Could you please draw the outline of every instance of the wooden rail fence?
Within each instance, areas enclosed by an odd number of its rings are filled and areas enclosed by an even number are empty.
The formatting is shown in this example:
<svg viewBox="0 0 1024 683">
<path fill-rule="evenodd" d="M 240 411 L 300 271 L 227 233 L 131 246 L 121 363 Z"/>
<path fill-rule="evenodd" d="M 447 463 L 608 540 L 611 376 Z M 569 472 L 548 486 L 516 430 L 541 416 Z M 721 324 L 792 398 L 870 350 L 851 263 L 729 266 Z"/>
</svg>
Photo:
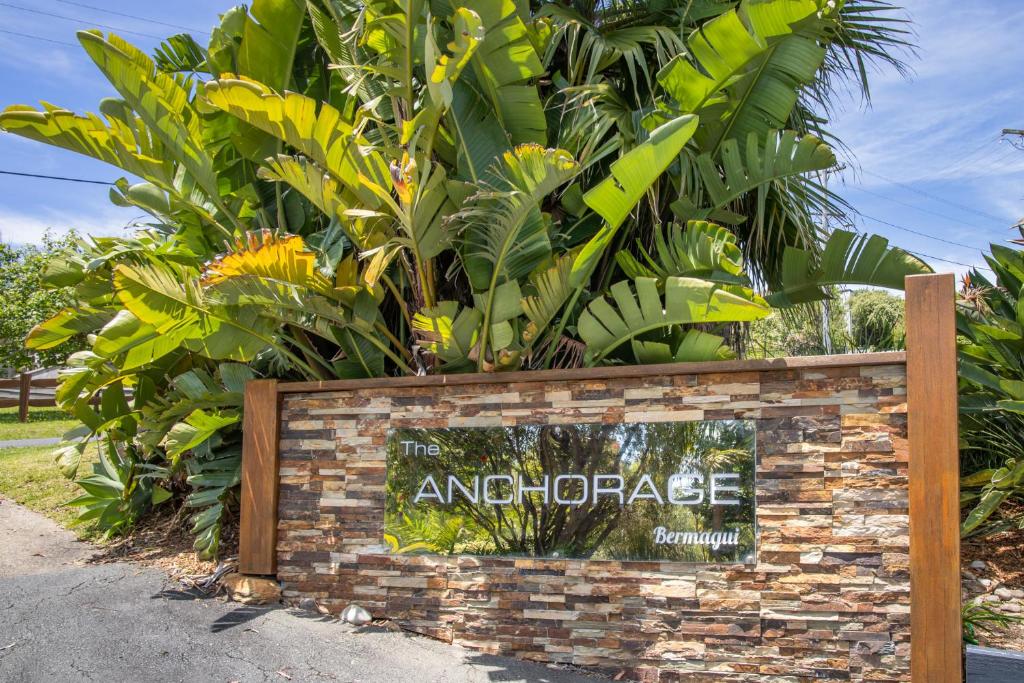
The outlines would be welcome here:
<svg viewBox="0 0 1024 683">
<path fill-rule="evenodd" d="M 18 420 L 25 423 L 28 419 L 30 407 L 56 407 L 56 402 L 54 396 L 50 396 L 48 391 L 46 396 L 32 396 L 33 389 L 48 389 L 55 390 L 59 381 L 55 378 L 36 378 L 34 372 L 26 372 L 20 374 L 17 378 L 9 379 L 0 379 L 0 390 L 17 390 L 18 394 L 17 398 L 5 398 L 0 395 L 0 408 L 18 407 Z"/>
</svg>

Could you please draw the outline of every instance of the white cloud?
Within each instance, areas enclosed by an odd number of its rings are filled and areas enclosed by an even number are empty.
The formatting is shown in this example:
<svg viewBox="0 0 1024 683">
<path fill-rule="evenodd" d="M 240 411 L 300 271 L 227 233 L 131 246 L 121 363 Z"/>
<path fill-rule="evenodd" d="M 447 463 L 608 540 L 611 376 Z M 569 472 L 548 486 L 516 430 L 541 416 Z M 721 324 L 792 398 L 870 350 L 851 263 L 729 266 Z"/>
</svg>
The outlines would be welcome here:
<svg viewBox="0 0 1024 683">
<path fill-rule="evenodd" d="M 73 230 L 83 235 L 106 236 L 119 236 L 125 234 L 127 226 L 138 217 L 138 212 L 120 208 L 111 205 L 91 212 L 70 212 L 45 209 L 29 213 L 0 208 L 0 241 L 16 244 L 40 244 L 45 233 L 64 234 Z"/>
<path fill-rule="evenodd" d="M 967 178 L 988 178 L 1024 173 L 1024 155 L 1006 156 L 996 137 L 1003 126 L 1010 126 L 1024 96 L 1024 86 L 1019 69 L 1024 60 L 1024 44 L 1016 28 L 1024 19 L 1024 11 L 1018 3 L 982 2 L 965 3 L 960 0 L 909 0 L 905 5 L 915 27 L 920 47 L 919 59 L 913 60 L 915 75 L 910 83 L 889 73 L 873 79 L 874 108 L 865 112 L 849 112 L 835 118 L 838 135 L 850 146 L 860 167 L 907 182 L 944 181 Z M 970 158 L 973 150 L 979 150 L 973 163 L 958 165 L 954 162 Z M 862 181 L 865 185 L 886 183 L 866 176 Z"/>
</svg>

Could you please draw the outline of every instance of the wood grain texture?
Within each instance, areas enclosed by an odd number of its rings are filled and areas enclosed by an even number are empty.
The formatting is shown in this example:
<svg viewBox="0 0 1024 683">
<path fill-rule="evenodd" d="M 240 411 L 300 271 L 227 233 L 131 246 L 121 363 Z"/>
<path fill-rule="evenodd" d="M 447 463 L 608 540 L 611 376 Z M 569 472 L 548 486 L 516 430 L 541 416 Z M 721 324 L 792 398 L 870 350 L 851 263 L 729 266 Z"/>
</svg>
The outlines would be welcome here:
<svg viewBox="0 0 1024 683">
<path fill-rule="evenodd" d="M 19 391 L 19 422 L 27 422 L 28 418 L 30 398 L 31 393 L 32 377 L 27 373 L 20 374 Z"/>
<path fill-rule="evenodd" d="M 649 377 L 690 374 L 757 372 L 771 370 L 796 370 L 818 368 L 858 367 L 900 364 L 905 363 L 906 355 L 902 352 L 875 353 L 772 359 L 700 362 L 631 366 L 611 366 L 563 370 L 528 371 L 395 377 L 371 379 L 281 383 L 277 388 L 280 393 L 307 393 L 341 391 L 376 388 L 401 388 L 452 385 L 508 384 L 520 382 L 544 382 Z"/>
<path fill-rule="evenodd" d="M 270 575 L 276 573 L 276 530 L 277 524 L 279 421 L 277 380 L 256 380 L 246 383 L 244 405 L 239 554 L 239 572 L 243 574 Z"/>
<path fill-rule="evenodd" d="M 953 274 L 910 276 L 906 281 L 906 306 L 908 405 L 911 608 L 911 671 L 913 683 L 960 683 L 962 679 L 960 565 L 957 371 L 955 337 L 955 282 Z"/>
</svg>

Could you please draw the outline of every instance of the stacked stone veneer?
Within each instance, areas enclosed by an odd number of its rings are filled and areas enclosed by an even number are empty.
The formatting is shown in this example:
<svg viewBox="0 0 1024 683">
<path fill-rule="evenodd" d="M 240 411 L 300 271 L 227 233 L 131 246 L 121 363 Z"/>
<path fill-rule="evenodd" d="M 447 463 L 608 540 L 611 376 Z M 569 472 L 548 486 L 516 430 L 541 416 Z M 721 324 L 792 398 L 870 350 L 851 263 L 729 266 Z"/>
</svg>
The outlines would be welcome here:
<svg viewBox="0 0 1024 683">
<path fill-rule="evenodd" d="M 892 365 L 814 367 L 605 379 L 527 382 L 380 388 L 283 395 L 281 420 L 278 572 L 288 601 L 310 596 L 336 613 L 352 601 L 409 629 L 491 653 L 602 668 L 644 681 L 702 681 L 909 680 L 909 562 L 905 366 L 895 360 Z M 758 420 L 757 519 L 760 531 L 757 566 L 702 566 L 673 563 L 385 555 L 374 551 L 382 545 L 387 431 L 394 427 L 452 427 L 599 422 L 678 421 L 750 417 Z"/>
</svg>

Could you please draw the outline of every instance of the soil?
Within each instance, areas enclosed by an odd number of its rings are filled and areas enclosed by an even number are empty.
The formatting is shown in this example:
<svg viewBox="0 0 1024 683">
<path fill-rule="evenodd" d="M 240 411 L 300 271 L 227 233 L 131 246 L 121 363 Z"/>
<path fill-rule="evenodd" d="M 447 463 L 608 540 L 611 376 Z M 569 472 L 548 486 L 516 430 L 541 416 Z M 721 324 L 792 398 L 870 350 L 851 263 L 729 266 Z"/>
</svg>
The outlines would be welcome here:
<svg viewBox="0 0 1024 683">
<path fill-rule="evenodd" d="M 190 532 L 187 517 L 191 512 L 188 508 L 182 507 L 175 511 L 169 509 L 158 514 L 150 514 L 136 526 L 128 536 L 115 539 L 98 547 L 98 553 L 90 560 L 95 563 L 108 563 L 129 561 L 164 570 L 174 579 L 212 575 L 220 564 L 234 565 L 237 561 L 238 547 L 238 527 L 235 519 L 224 525 L 220 540 L 219 559 L 215 561 L 199 559 L 193 547 L 194 537 Z"/>
<path fill-rule="evenodd" d="M 984 601 L 997 612 L 1008 613 L 1004 606 L 1007 602 L 998 600 L 995 593 L 998 589 L 1024 590 L 1024 529 L 1015 528 L 1011 530 L 978 538 L 965 539 L 961 545 L 961 564 L 964 571 L 964 604 L 970 600 Z M 981 646 L 1018 651 L 1024 651 L 1024 619 L 1018 619 L 1005 626 L 992 625 L 990 633 L 978 628 L 977 637 Z M 1024 505 L 1014 509 L 1004 508 L 1003 516 L 1020 519 L 1024 511 Z M 1024 617 L 1024 610 L 1018 613 L 1011 613 L 1013 617 Z M 991 581 L 990 586 L 984 586 L 979 580 Z M 1024 600 L 1018 599 L 1015 604 L 1024 606 Z M 985 568 L 979 568 L 978 562 L 984 563 Z"/>
</svg>

